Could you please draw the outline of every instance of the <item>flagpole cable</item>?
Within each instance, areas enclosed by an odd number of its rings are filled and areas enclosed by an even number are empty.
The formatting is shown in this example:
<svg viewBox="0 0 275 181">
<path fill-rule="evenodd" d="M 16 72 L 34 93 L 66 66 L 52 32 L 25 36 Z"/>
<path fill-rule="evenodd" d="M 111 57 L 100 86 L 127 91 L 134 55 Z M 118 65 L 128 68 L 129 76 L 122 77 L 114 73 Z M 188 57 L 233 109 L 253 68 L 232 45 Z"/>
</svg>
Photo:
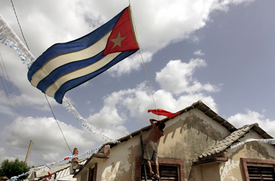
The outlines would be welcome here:
<svg viewBox="0 0 275 181">
<path fill-rule="evenodd" d="M 154 99 L 152 88 L 150 83 L 148 74 L 146 68 L 143 57 L 142 52 L 140 46 L 139 49 L 139 50 L 141 57 L 145 72 L 147 79 L 147 80 L 149 87 L 151 95 L 155 109 L 157 109 L 156 103 Z M 137 32 L 135 22 L 134 17 L 132 13 L 131 5 L 130 0 L 129 0 L 129 4 L 131 15 L 132 20 L 133 24 L 134 31 L 136 38 L 137 36 L 136 40 L 138 45 L 139 47 L 138 35 L 136 32 Z M 159 120 L 159 115 L 157 115 L 158 117 Z"/>
<path fill-rule="evenodd" d="M 20 31 L 22 35 L 24 41 L 28 50 L 30 50 L 30 49 L 25 38 L 20 22 L 16 12 L 15 7 L 12 0 L 10 0 L 13 8 L 14 13 L 16 17 L 17 22 L 20 29 Z M 45 94 L 45 97 L 52 113 L 54 118 L 55 119 L 58 126 L 61 132 L 66 144 L 69 149 L 69 150 L 72 154 L 72 151 L 69 146 L 67 141 L 61 128 L 54 113 L 52 108 Z"/>
</svg>

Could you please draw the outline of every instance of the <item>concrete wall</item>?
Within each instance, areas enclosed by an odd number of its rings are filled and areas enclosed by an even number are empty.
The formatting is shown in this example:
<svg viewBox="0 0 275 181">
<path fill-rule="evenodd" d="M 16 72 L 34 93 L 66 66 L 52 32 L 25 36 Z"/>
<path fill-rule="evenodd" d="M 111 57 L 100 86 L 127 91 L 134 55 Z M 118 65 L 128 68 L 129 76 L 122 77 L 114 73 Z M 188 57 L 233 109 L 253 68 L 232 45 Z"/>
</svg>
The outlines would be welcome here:
<svg viewBox="0 0 275 181">
<path fill-rule="evenodd" d="M 221 181 L 219 170 L 219 163 L 210 163 L 206 164 L 198 165 L 192 167 L 192 178 L 188 178 L 190 179 L 187 181 Z"/>
<path fill-rule="evenodd" d="M 250 158 L 261 159 L 274 160 L 275 156 L 275 149 L 273 145 L 263 143 L 253 142 L 249 142 L 243 145 L 232 149 L 228 149 L 228 161 L 220 164 L 220 174 L 223 181 L 238 181 L 243 180 L 244 177 L 241 165 L 240 158 Z M 257 133 L 252 130 L 250 130 L 244 137 L 240 139 L 240 141 L 244 141 L 250 138 L 260 139 L 264 139 L 257 134 Z"/>
<path fill-rule="evenodd" d="M 196 109 L 194 109 L 186 113 L 181 116 L 167 122 L 165 130 L 165 136 L 160 140 L 159 145 L 159 157 L 177 159 L 184 160 L 185 180 L 192 180 L 193 175 L 191 171 L 193 161 L 198 158 L 198 156 L 210 146 L 214 144 L 218 140 L 224 137 L 229 134 L 229 131 L 215 121 L 206 116 L 200 111 Z"/>
<path fill-rule="evenodd" d="M 97 181 L 106 181 L 119 180 L 117 181 L 126 180 L 134 180 L 135 172 L 135 159 L 137 156 L 141 157 L 141 151 L 140 140 L 139 136 L 136 136 L 127 141 L 119 144 L 119 145 L 112 148 L 110 154 L 110 158 L 108 159 L 102 160 L 102 161 L 98 163 L 97 176 Z"/>
<path fill-rule="evenodd" d="M 238 147 L 230 149 L 231 148 L 227 149 L 228 161 L 224 162 L 216 162 L 198 165 L 192 167 L 191 176 L 188 181 L 209 181 L 207 180 L 216 181 L 240 181 L 244 180 L 244 174 L 242 168 L 242 164 L 240 158 L 248 158 L 257 159 L 270 160 L 274 160 L 275 156 L 275 147 L 269 144 L 254 142 L 250 142 Z M 244 141 L 250 138 L 259 139 L 264 139 L 252 130 L 251 130 L 238 141 Z"/>
<path fill-rule="evenodd" d="M 196 176 L 191 170 L 193 161 L 206 149 L 217 141 L 229 134 L 228 130 L 216 122 L 214 121 L 197 109 L 192 109 L 192 110 L 174 118 L 166 122 L 166 126 L 164 130 L 165 134 L 159 141 L 159 158 L 182 160 L 184 161 L 184 180 L 192 180 L 192 178 Z M 111 149 L 109 159 L 97 159 L 86 166 L 87 168 L 83 169 L 82 173 L 77 176 L 78 180 L 80 179 L 80 175 L 87 173 L 88 167 L 93 167 L 93 163 L 98 163 L 97 172 L 97 181 L 127 180 L 135 180 L 135 161 L 136 157 L 141 157 L 140 136 L 135 136 L 127 141 L 119 144 Z M 212 174 L 209 170 L 205 170 L 201 175 L 205 177 Z M 145 141 L 149 132 L 143 132 L 142 134 Z M 85 181 L 82 178 L 81 181 Z M 212 167 L 216 167 L 216 165 Z"/>
</svg>

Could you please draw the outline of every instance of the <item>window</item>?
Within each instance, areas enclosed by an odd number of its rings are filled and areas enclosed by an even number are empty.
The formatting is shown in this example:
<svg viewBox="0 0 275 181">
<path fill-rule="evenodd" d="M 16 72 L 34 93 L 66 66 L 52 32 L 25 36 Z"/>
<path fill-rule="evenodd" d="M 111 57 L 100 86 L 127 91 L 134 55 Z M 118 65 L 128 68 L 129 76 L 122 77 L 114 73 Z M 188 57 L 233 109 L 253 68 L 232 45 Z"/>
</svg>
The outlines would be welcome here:
<svg viewBox="0 0 275 181">
<path fill-rule="evenodd" d="M 162 181 L 183 181 L 184 179 L 184 165 L 183 161 L 179 160 L 174 160 L 158 158 L 159 165 L 159 169 L 160 175 Z M 135 179 L 137 181 L 143 181 L 145 180 L 144 173 L 144 169 L 142 163 L 143 159 L 139 157 L 136 158 Z M 147 165 L 146 164 L 146 169 L 147 175 L 149 174 L 149 170 Z M 153 170 L 155 170 L 155 168 L 153 164 L 152 165 Z"/>
<path fill-rule="evenodd" d="M 89 168 L 89 174 L 88 181 L 96 181 L 97 167 L 97 163 L 95 163 L 95 165 L 93 168 Z"/>
<path fill-rule="evenodd" d="M 245 180 L 246 181 L 270 181 L 275 180 L 275 175 L 274 170 L 275 160 L 269 160 L 255 159 L 245 158 L 241 158 L 241 161 L 243 169 Z"/>
<path fill-rule="evenodd" d="M 172 165 L 159 165 L 159 169 L 160 175 L 162 181 L 176 181 L 180 180 L 177 178 L 179 177 L 178 172 L 178 167 L 180 166 Z M 144 170 L 142 167 L 141 172 L 141 181 L 144 181 L 145 179 L 144 174 Z M 146 168 L 147 178 L 149 174 L 149 170 L 147 166 L 146 167 Z M 152 169 L 155 170 L 155 166 L 153 165 L 152 164 Z"/>
<path fill-rule="evenodd" d="M 275 180 L 274 177 L 274 170 L 273 166 L 265 165 L 248 165 L 247 168 L 248 168 L 248 172 L 250 181 L 260 181 L 271 180 Z"/>
</svg>

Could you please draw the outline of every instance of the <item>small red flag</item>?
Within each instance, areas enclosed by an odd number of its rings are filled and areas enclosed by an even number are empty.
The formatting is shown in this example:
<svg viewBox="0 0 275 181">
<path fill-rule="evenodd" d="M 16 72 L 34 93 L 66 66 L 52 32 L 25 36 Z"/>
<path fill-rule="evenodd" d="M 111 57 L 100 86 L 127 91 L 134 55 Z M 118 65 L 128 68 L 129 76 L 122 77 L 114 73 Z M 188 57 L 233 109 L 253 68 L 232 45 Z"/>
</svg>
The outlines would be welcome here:
<svg viewBox="0 0 275 181">
<path fill-rule="evenodd" d="M 161 109 L 149 109 L 148 112 L 152 112 L 153 114 L 165 116 L 171 118 L 172 118 L 180 114 L 181 113 L 172 113 L 168 111 Z"/>
<path fill-rule="evenodd" d="M 50 172 L 48 172 L 48 175 L 45 175 L 46 179 L 48 176 L 50 180 L 52 175 L 51 176 Z"/>
</svg>

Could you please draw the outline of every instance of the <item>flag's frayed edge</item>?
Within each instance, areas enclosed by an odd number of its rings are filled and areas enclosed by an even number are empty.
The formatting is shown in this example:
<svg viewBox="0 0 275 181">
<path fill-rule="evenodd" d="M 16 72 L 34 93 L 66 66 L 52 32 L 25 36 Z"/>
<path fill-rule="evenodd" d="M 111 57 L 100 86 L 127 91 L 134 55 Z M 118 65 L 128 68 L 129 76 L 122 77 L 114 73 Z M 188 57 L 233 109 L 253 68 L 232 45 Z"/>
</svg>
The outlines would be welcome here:
<svg viewBox="0 0 275 181">
<path fill-rule="evenodd" d="M 275 139 L 257 139 L 251 138 L 249 139 L 248 139 L 244 141 L 230 147 L 230 149 L 232 149 L 243 145 L 248 142 L 256 141 L 262 143 L 275 144 Z"/>
<path fill-rule="evenodd" d="M 26 47 L 11 28 L 5 21 L 3 17 L 0 14 L 0 42 L 11 47 L 12 48 L 18 53 L 20 58 L 23 62 L 26 66 L 27 64 L 28 70 L 35 59 L 35 58 L 32 54 Z M 77 111 L 72 105 L 66 97 L 64 97 L 63 100 L 63 105 L 69 113 L 71 111 L 76 118 L 82 125 L 82 126 L 90 131 L 94 134 L 100 136 L 103 140 L 116 143 L 117 141 L 106 136 L 100 132 L 86 121 Z"/>
</svg>

